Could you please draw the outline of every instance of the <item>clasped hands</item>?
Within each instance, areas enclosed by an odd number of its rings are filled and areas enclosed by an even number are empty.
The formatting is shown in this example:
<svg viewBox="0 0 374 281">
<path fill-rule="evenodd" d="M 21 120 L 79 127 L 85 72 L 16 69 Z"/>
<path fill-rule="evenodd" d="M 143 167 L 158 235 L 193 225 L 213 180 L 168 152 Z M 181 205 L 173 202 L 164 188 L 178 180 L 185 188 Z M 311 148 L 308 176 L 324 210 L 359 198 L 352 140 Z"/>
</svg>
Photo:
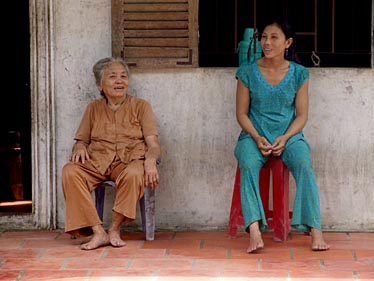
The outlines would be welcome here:
<svg viewBox="0 0 374 281">
<path fill-rule="evenodd" d="M 266 138 L 261 136 L 257 140 L 257 145 L 263 156 L 269 156 L 271 155 L 279 157 L 282 153 L 285 147 L 286 142 L 287 140 L 285 136 L 281 136 L 276 139 L 273 144 L 269 143 Z"/>
</svg>

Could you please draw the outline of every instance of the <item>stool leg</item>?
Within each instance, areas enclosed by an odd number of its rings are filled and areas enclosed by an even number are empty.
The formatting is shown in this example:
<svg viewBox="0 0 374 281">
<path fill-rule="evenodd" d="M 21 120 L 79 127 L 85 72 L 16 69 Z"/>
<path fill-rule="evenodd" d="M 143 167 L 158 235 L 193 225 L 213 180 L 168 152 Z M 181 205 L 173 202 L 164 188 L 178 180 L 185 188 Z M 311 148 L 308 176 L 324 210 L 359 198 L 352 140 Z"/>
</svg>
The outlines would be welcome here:
<svg viewBox="0 0 374 281">
<path fill-rule="evenodd" d="M 244 221 L 242 213 L 241 205 L 240 190 L 240 169 L 238 165 L 237 168 L 234 186 L 230 215 L 228 235 L 231 237 L 235 237 L 237 233 L 238 224 L 239 225 L 244 225 Z"/>
<path fill-rule="evenodd" d="M 98 186 L 95 190 L 95 203 L 99 218 L 100 218 L 102 222 L 103 220 L 104 200 L 105 198 L 105 187 L 101 185 L 102 186 Z"/>
<path fill-rule="evenodd" d="M 154 240 L 155 224 L 155 190 L 147 187 L 144 191 L 144 195 L 141 199 L 139 203 L 140 203 L 140 207 L 142 219 L 142 223 L 143 231 L 145 232 L 147 241 L 151 241 Z"/>
<path fill-rule="evenodd" d="M 289 219 L 289 172 L 287 168 L 283 162 L 278 161 L 274 165 L 272 169 L 273 181 L 273 218 L 274 228 L 273 241 L 282 241 L 286 240 L 290 230 Z"/>
<path fill-rule="evenodd" d="M 140 214 L 141 212 L 142 228 L 144 233 L 146 233 L 146 222 L 145 205 L 145 195 L 139 200 Z"/>
</svg>

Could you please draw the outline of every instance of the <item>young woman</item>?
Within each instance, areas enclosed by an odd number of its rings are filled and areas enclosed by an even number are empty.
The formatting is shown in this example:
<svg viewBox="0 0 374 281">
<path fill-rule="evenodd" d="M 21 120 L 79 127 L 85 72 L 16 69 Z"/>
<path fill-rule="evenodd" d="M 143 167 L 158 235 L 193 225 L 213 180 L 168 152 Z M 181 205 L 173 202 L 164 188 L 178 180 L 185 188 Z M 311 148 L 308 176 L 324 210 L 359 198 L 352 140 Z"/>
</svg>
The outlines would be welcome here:
<svg viewBox="0 0 374 281">
<path fill-rule="evenodd" d="M 259 171 L 270 156 L 280 157 L 287 166 L 295 179 L 297 188 L 291 225 L 296 231 L 311 232 L 311 250 L 326 250 L 330 248 L 324 240 L 321 229 L 319 193 L 310 157 L 310 148 L 302 132 L 308 118 L 308 96 L 309 74 L 308 70 L 298 63 L 295 51 L 293 34 L 287 21 L 283 19 L 275 19 L 265 24 L 259 35 L 263 56 L 254 63 L 240 66 L 237 71 L 236 114 L 238 122 L 242 129 L 235 150 L 235 155 L 239 163 L 241 174 L 240 183 L 242 208 L 246 229 L 250 236 L 249 246 L 246 252 L 251 253 L 264 247 L 261 232 L 267 229 L 267 225 L 259 190 Z"/>
</svg>

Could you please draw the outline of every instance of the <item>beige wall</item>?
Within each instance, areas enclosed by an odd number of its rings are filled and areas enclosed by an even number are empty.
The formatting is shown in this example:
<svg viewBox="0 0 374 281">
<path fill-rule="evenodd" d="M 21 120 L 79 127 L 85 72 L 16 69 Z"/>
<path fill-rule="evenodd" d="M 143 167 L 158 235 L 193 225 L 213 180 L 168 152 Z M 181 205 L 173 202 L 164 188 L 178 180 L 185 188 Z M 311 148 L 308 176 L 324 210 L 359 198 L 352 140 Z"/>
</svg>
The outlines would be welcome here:
<svg viewBox="0 0 374 281">
<path fill-rule="evenodd" d="M 181 229 L 202 230 L 227 228 L 236 164 L 233 151 L 240 129 L 235 119 L 234 106 L 235 87 L 234 68 L 198 68 L 183 70 L 175 69 L 133 70 L 131 85 L 132 94 L 148 99 L 152 104 L 157 117 L 163 154 L 160 166 L 161 182 L 157 192 L 156 207 L 157 229 Z M 311 145 L 313 161 L 320 190 L 323 228 L 329 230 L 374 230 L 374 211 L 370 204 L 374 201 L 372 176 L 374 172 L 374 132 L 373 128 L 374 88 L 374 71 L 369 69 L 346 69 L 312 68 L 311 72 L 310 93 L 310 117 L 305 133 Z M 86 104 L 91 100 L 99 97 L 92 75 L 91 66 L 100 58 L 111 54 L 111 37 L 110 0 L 79 1 L 75 0 L 56 1 L 52 0 L 38 0 L 52 5 L 52 40 L 52 46 L 51 81 L 45 81 L 40 77 L 38 83 L 52 84 L 53 99 L 47 107 L 52 113 L 48 115 L 55 125 L 51 140 L 52 153 L 51 164 L 40 163 L 42 168 L 51 167 L 51 174 L 38 176 L 37 195 L 44 199 L 43 193 L 51 191 L 42 185 L 51 181 L 50 176 L 55 180 L 57 201 L 55 202 L 57 227 L 63 228 L 64 224 L 64 203 L 61 187 L 61 170 L 69 155 L 73 141 L 73 136 Z M 44 104 L 38 97 L 39 93 L 37 88 L 34 93 L 35 103 Z M 43 142 L 34 130 L 35 143 Z M 35 107 L 35 116 L 43 113 L 40 108 Z M 106 199 L 111 200 L 114 191 L 110 191 Z M 41 167 L 34 165 L 34 172 Z M 110 211 L 106 211 L 106 223 Z M 44 90 L 47 97 L 50 90 Z M 39 158 L 32 162 L 39 164 Z M 37 126 L 42 126 L 36 118 Z M 293 192 L 295 187 L 291 181 Z"/>
</svg>

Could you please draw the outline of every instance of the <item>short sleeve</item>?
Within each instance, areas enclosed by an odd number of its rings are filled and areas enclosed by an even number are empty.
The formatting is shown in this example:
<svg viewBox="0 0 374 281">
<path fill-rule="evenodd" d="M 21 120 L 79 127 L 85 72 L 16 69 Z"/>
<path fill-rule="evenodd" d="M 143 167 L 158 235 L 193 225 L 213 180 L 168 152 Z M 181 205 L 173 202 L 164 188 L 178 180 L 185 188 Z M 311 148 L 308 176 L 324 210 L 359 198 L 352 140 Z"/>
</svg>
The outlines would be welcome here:
<svg viewBox="0 0 374 281">
<path fill-rule="evenodd" d="M 149 102 L 142 100 L 142 104 L 140 112 L 140 120 L 144 137 L 146 137 L 152 135 L 158 135 L 158 132 L 154 114 L 151 106 Z"/>
<path fill-rule="evenodd" d="M 250 69 L 248 64 L 243 64 L 245 65 L 240 66 L 237 71 L 235 76 L 237 80 L 238 79 L 241 80 L 246 87 L 249 88 L 249 77 Z"/>
<path fill-rule="evenodd" d="M 91 139 L 92 121 L 93 107 L 93 103 L 91 103 L 87 105 L 79 126 L 76 132 L 74 139 L 78 141 L 82 141 L 87 144 L 89 144 Z"/>
<path fill-rule="evenodd" d="M 310 78 L 310 74 L 308 69 L 302 65 L 296 64 L 297 69 L 296 70 L 297 76 L 298 88 L 299 88 Z"/>
</svg>

